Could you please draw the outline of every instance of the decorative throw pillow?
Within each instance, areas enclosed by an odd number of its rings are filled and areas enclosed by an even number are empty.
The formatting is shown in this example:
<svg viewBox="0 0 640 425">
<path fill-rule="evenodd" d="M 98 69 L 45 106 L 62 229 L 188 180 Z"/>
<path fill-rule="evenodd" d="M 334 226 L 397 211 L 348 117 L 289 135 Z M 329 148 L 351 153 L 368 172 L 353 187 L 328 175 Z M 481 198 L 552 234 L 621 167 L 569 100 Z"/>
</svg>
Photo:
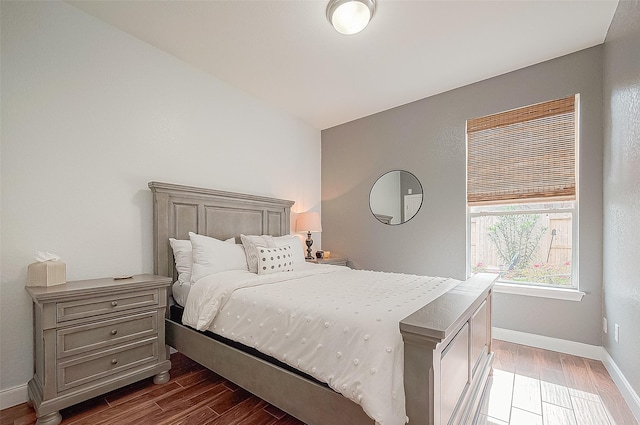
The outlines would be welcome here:
<svg viewBox="0 0 640 425">
<path fill-rule="evenodd" d="M 269 235 L 255 236 L 257 235 L 249 235 L 249 236 L 241 234 L 241 240 L 245 251 L 248 270 L 253 273 L 258 273 L 258 247 L 264 247 L 275 248 L 276 246 L 273 240 L 273 237 Z"/>
<path fill-rule="evenodd" d="M 287 246 L 274 248 L 260 247 L 257 248 L 258 254 L 258 274 L 260 275 L 281 272 L 288 272 L 294 270 L 292 248 L 288 244 Z"/>
<path fill-rule="evenodd" d="M 294 265 L 305 264 L 305 250 L 299 237 L 294 235 L 283 235 L 285 236 L 274 237 L 273 239 L 277 247 L 285 246 L 290 245 L 292 249 L 292 256 Z"/>
<path fill-rule="evenodd" d="M 190 240 L 178 240 L 170 237 L 169 241 L 173 251 L 175 264 L 178 274 L 178 281 L 181 285 L 190 282 L 192 271 L 192 246 Z"/>
<path fill-rule="evenodd" d="M 245 255 L 241 246 L 236 244 L 226 242 L 213 238 L 189 232 L 190 239 L 192 246 L 193 263 L 191 280 L 192 284 L 196 282 L 201 278 L 208 275 L 224 271 L 233 270 L 247 270 L 247 265 Z"/>
</svg>

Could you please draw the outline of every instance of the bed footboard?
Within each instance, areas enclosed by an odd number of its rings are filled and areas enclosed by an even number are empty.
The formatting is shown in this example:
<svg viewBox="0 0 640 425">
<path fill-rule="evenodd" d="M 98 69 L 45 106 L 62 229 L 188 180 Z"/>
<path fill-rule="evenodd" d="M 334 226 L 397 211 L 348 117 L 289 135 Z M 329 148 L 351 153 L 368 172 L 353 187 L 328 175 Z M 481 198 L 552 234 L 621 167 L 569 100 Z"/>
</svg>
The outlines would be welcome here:
<svg viewBox="0 0 640 425">
<path fill-rule="evenodd" d="M 493 274 L 477 274 L 403 320 L 400 325 L 405 351 L 405 365 L 404 380 L 407 414 L 411 425 L 470 425 L 475 418 L 482 394 L 491 369 L 493 355 L 491 348 L 491 300 L 492 286 L 498 275 Z"/>
</svg>

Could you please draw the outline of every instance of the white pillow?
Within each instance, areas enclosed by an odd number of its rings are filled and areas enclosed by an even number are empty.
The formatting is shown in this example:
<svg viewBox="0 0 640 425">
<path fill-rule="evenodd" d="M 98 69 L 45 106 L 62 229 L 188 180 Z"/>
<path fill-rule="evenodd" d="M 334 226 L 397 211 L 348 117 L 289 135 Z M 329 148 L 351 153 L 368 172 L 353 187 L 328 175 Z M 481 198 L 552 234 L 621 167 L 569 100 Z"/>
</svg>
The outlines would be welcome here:
<svg viewBox="0 0 640 425">
<path fill-rule="evenodd" d="M 292 249 L 292 256 L 294 264 L 304 264 L 306 260 L 305 259 L 305 251 L 303 248 L 300 238 L 294 235 L 283 235 L 285 236 L 273 237 L 276 246 L 280 247 L 290 245 Z"/>
<path fill-rule="evenodd" d="M 170 237 L 169 241 L 172 248 L 176 267 L 178 274 L 178 281 L 181 285 L 190 282 L 192 271 L 192 246 L 190 240 L 178 240 Z"/>
<path fill-rule="evenodd" d="M 224 271 L 233 270 L 247 270 L 247 265 L 244 251 L 240 245 L 229 243 L 213 238 L 189 232 L 190 239 L 192 246 L 193 265 L 192 270 L 191 283 L 195 283 L 204 276 Z"/>
<path fill-rule="evenodd" d="M 261 275 L 282 272 L 286 272 L 293 271 L 294 267 L 292 250 L 291 246 L 288 245 L 283 247 L 270 248 L 266 247 L 257 247 L 258 255 L 258 274 Z"/>
<path fill-rule="evenodd" d="M 276 246 L 273 240 L 273 236 L 267 235 L 258 236 L 254 235 L 247 236 L 241 233 L 240 237 L 246 254 L 246 262 L 248 266 L 248 270 L 253 273 L 258 273 L 258 254 L 257 247 L 266 247 L 275 248 Z"/>
<path fill-rule="evenodd" d="M 179 240 L 172 238 L 169 239 L 174 255 L 175 264 L 178 272 L 178 282 L 182 285 L 185 283 L 191 283 L 191 278 L 193 261 L 192 252 L 192 245 L 190 240 Z M 224 242 L 235 244 L 235 238 L 229 238 Z"/>
</svg>

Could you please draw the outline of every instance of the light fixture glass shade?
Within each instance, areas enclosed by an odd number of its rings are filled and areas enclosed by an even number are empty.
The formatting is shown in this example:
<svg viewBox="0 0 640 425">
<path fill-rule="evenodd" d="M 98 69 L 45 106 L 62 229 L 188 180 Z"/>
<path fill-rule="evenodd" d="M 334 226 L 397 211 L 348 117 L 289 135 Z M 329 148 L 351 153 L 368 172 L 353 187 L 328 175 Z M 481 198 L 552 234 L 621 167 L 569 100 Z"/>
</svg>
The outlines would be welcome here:
<svg viewBox="0 0 640 425">
<path fill-rule="evenodd" d="M 307 212 L 298 214 L 296 224 L 296 232 L 320 232 L 322 231 L 320 214 L 317 212 Z"/>
<path fill-rule="evenodd" d="M 367 26 L 375 11 L 375 0 L 331 0 L 327 7 L 327 17 L 336 30 L 342 34 L 349 35 L 357 33 L 361 31 Z"/>
</svg>

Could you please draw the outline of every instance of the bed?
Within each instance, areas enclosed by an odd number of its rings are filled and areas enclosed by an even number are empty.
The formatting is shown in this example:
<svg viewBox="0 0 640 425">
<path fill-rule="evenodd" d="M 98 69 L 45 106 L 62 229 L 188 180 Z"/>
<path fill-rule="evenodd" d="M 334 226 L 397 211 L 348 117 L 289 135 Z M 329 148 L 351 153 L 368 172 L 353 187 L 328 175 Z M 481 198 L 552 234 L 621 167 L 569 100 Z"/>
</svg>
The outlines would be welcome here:
<svg viewBox="0 0 640 425">
<path fill-rule="evenodd" d="M 402 348 L 403 372 L 400 376 L 404 399 L 404 412 L 410 424 L 431 425 L 470 424 L 474 421 L 491 368 L 493 355 L 491 349 L 491 294 L 496 275 L 478 274 L 463 282 L 448 280 L 445 290 L 415 308 L 398 322 Z M 279 360 L 257 350 L 204 330 L 199 331 L 182 323 L 181 319 L 169 316 L 165 320 L 167 344 L 189 357 L 309 425 L 355 425 L 376 423 L 357 401 L 341 394 L 324 382 Z M 189 232 L 222 240 L 237 238 L 240 234 L 282 236 L 290 234 L 290 215 L 293 201 L 150 181 L 149 186 L 153 194 L 154 273 L 178 279 L 169 238 L 189 239 Z M 355 276 L 357 272 L 351 272 L 336 266 L 316 266 L 334 268 L 325 273 L 330 276 Z M 426 285 L 439 286 L 430 277 Z"/>
</svg>

